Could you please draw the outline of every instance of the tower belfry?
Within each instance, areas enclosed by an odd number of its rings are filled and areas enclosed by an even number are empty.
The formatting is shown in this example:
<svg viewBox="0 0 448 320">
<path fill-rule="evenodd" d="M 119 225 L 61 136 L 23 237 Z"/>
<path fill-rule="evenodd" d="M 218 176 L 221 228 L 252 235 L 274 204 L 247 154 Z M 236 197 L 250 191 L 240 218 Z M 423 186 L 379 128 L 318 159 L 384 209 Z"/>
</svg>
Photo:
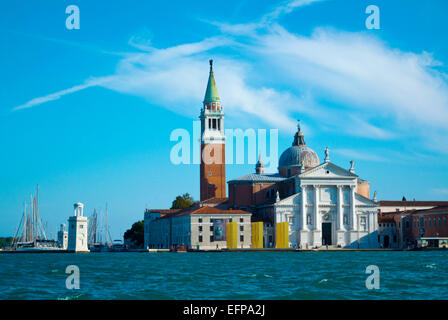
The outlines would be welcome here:
<svg viewBox="0 0 448 320">
<path fill-rule="evenodd" d="M 200 201 L 212 198 L 222 198 L 226 197 L 225 162 L 225 145 L 224 122 L 224 114 L 215 81 L 213 71 L 213 60 L 210 60 L 210 71 L 206 91 L 200 116 L 201 122 L 201 153 L 200 176 Z"/>
</svg>

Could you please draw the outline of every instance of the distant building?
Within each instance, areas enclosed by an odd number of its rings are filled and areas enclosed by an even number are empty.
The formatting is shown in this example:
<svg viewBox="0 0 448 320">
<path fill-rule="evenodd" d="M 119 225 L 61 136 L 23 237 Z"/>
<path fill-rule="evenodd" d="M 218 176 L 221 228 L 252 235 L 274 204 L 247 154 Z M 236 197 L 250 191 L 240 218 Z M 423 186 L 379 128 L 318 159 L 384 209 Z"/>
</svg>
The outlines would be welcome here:
<svg viewBox="0 0 448 320">
<path fill-rule="evenodd" d="M 415 246 L 432 247 L 441 247 L 448 248 L 448 206 L 442 206 L 424 210 L 417 210 L 411 213 L 408 217 L 408 224 L 407 226 L 410 230 L 411 241 Z"/>
<path fill-rule="evenodd" d="M 382 213 L 379 216 L 379 228 L 381 244 L 384 248 L 410 248 L 420 246 L 429 246 L 433 247 L 448 246 L 448 228 L 447 224 L 448 216 L 448 206 L 439 206 L 427 209 L 399 211 Z M 396 235 L 397 242 L 393 241 L 392 235 Z M 428 201 L 426 205 L 429 203 L 438 203 Z"/>
<path fill-rule="evenodd" d="M 74 206 L 74 216 L 69 217 L 68 223 L 69 227 L 68 234 L 68 243 L 67 250 L 77 252 L 89 252 L 88 245 L 88 218 L 83 215 L 83 209 L 84 205 L 81 203 L 75 203 Z"/>
<path fill-rule="evenodd" d="M 251 213 L 239 210 L 226 210 L 201 204 L 197 204 L 190 208 L 179 210 L 147 210 L 145 213 L 145 248 L 162 248 L 167 249 L 180 247 L 206 249 L 220 249 L 227 248 L 227 227 L 229 222 L 237 222 L 237 234 L 236 236 L 238 248 L 251 248 Z"/>
<path fill-rule="evenodd" d="M 57 235 L 58 241 L 58 247 L 64 249 L 64 250 L 67 249 L 68 245 L 68 232 L 65 230 L 66 226 L 65 224 L 61 224 L 60 226 L 60 230 L 59 230 Z"/>
<path fill-rule="evenodd" d="M 448 206 L 448 201 L 397 201 L 383 200 L 379 202 L 379 213 L 400 212 L 412 210 L 419 210 L 430 209 L 439 206 Z"/>
<path fill-rule="evenodd" d="M 378 216 L 378 240 L 380 244 L 380 247 L 385 249 L 390 248 L 399 249 L 401 246 L 399 239 L 399 234 L 396 222 L 393 216 L 389 216 Z"/>
</svg>

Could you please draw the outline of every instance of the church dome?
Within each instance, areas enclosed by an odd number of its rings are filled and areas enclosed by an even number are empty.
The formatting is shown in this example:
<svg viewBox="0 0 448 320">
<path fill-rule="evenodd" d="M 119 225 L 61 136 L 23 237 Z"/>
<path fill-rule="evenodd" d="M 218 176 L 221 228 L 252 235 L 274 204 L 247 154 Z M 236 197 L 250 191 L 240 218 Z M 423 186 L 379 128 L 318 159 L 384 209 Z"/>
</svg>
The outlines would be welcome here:
<svg viewBox="0 0 448 320">
<path fill-rule="evenodd" d="M 310 168 L 319 165 L 319 159 L 316 153 L 310 148 L 306 146 L 292 146 L 284 151 L 280 157 L 279 162 L 279 168 L 282 168 L 294 166 L 301 166 L 303 162 L 305 168 Z"/>
<path fill-rule="evenodd" d="M 319 165 L 319 159 L 315 151 L 308 147 L 306 145 L 303 134 L 300 129 L 300 126 L 298 126 L 298 131 L 295 135 L 293 144 L 281 154 L 279 161 L 279 168 L 297 167 L 301 167 L 303 163 L 304 169 L 307 169 Z"/>
</svg>

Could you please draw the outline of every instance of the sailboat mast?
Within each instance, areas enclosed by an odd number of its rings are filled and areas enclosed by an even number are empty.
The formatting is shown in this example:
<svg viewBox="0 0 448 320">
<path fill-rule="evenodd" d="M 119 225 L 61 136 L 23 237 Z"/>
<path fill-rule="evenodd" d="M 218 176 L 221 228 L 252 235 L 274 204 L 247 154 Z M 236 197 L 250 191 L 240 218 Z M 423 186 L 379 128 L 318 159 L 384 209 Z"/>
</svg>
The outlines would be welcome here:
<svg viewBox="0 0 448 320">
<path fill-rule="evenodd" d="M 35 236 L 36 241 L 39 234 L 39 226 L 38 209 L 38 200 L 39 190 L 39 186 L 37 183 L 36 189 L 35 206 L 35 231 Z"/>
</svg>

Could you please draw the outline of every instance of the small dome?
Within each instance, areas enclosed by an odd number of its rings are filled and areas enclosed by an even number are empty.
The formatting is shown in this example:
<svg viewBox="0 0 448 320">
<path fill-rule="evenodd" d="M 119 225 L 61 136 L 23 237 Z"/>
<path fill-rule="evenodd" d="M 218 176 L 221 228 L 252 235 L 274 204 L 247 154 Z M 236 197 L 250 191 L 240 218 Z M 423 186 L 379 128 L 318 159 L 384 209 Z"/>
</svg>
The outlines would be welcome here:
<svg viewBox="0 0 448 320">
<path fill-rule="evenodd" d="M 319 159 L 316 153 L 310 148 L 306 146 L 302 145 L 303 146 L 293 146 L 285 150 L 280 157 L 279 162 L 279 168 L 284 168 L 294 166 L 302 166 L 302 160 L 305 168 L 310 168 L 319 165 Z"/>
<path fill-rule="evenodd" d="M 298 131 L 296 132 L 292 146 L 285 150 L 280 157 L 279 162 L 279 168 L 297 167 L 301 167 L 303 163 L 305 169 L 317 166 L 320 163 L 317 154 L 311 148 L 307 147 L 305 141 L 303 133 L 301 132 L 300 125 L 298 125 Z"/>
</svg>

